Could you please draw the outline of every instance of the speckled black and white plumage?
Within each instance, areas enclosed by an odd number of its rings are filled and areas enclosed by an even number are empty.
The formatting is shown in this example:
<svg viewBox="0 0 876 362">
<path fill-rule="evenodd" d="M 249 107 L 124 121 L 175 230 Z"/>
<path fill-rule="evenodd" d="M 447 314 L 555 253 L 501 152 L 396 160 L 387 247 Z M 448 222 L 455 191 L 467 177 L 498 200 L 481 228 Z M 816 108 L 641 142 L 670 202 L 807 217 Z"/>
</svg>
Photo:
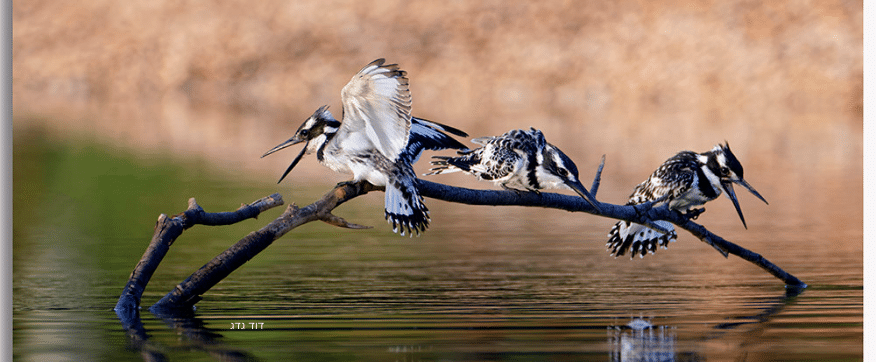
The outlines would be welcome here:
<svg viewBox="0 0 876 362">
<path fill-rule="evenodd" d="M 281 177 L 281 181 L 305 154 L 315 153 L 319 162 L 337 172 L 353 174 L 353 181 L 365 180 L 376 186 L 385 186 L 385 216 L 395 232 L 413 235 L 425 231 L 429 223 L 429 213 L 417 188 L 416 178 L 412 165 L 425 149 L 436 150 L 448 148 L 457 149 L 467 149 L 464 145 L 443 132 L 468 137 L 465 133 L 452 127 L 410 116 L 411 100 L 406 73 L 394 64 L 384 64 L 384 59 L 378 59 L 360 70 L 343 89 L 342 96 L 344 115 L 342 122 L 337 121 L 325 106 L 321 107 L 301 125 L 292 138 L 268 151 L 264 156 L 298 143 L 306 141 L 306 145 Z"/>
<path fill-rule="evenodd" d="M 692 208 L 717 198 L 725 190 L 736 207 L 741 219 L 745 222 L 732 188 L 731 183 L 741 184 L 759 198 L 765 201 L 743 178 L 743 168 L 730 149 L 728 143 L 723 145 L 718 145 L 708 152 L 700 153 L 689 151 L 683 151 L 668 159 L 645 181 L 636 186 L 626 205 L 636 205 L 662 199 L 656 206 L 667 204 L 670 209 L 680 212 L 686 212 Z M 629 252 L 631 257 L 638 255 L 642 257 L 648 253 L 654 253 L 658 246 L 667 248 L 669 243 L 676 239 L 677 235 L 672 224 L 665 221 L 655 221 L 658 225 L 670 231 L 668 234 L 628 221 L 619 221 L 610 231 L 607 245 L 612 255 L 619 256 Z"/>
<path fill-rule="evenodd" d="M 542 132 L 533 128 L 527 130 L 513 130 L 499 136 L 477 138 L 472 141 L 483 146 L 474 150 L 460 151 L 458 157 L 433 156 L 436 160 L 431 162 L 434 166 L 427 175 L 457 172 L 462 171 L 485 181 L 491 181 L 498 186 L 508 190 L 537 192 L 543 189 L 567 189 L 575 191 L 598 210 L 597 202 L 583 186 L 578 179 L 578 170 L 573 161 L 560 150 L 546 141 Z"/>
<path fill-rule="evenodd" d="M 492 181 L 497 185 L 507 189 L 533 191 L 541 188 L 535 176 L 536 154 L 541 152 L 546 143 L 543 135 L 540 131 L 532 129 L 528 131 L 520 130 L 513 130 L 497 137 L 481 137 L 471 141 L 483 146 L 478 149 L 459 152 L 459 157 L 432 156 L 438 161 L 432 161 L 433 167 L 429 174 L 438 174 L 462 171 L 472 175 L 481 180 Z"/>
</svg>

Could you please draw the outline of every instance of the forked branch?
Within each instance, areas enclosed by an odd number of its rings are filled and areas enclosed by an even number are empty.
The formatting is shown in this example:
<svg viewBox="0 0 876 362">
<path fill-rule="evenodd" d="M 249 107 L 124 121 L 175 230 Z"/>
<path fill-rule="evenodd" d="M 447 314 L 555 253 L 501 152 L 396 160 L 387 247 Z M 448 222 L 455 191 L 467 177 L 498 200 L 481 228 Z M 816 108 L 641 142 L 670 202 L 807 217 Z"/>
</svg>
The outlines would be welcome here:
<svg viewBox="0 0 876 362">
<path fill-rule="evenodd" d="M 294 204 L 289 205 L 283 214 L 261 229 L 251 233 L 214 258 L 181 283 L 149 309 L 154 312 L 171 313 L 176 310 L 189 310 L 201 299 L 201 295 L 270 245 L 274 241 L 293 229 L 308 222 L 319 220 L 340 227 L 359 229 L 368 227 L 350 223 L 331 213 L 335 208 L 348 200 L 378 188 L 368 183 L 342 183 L 319 200 L 303 208 L 299 208 Z"/>
<path fill-rule="evenodd" d="M 674 224 L 719 250 L 726 257 L 730 254 L 736 255 L 764 269 L 783 281 L 788 287 L 805 288 L 806 284 L 759 255 L 724 239 L 691 220 L 687 217 L 664 206 L 656 207 L 649 205 L 617 205 L 599 202 L 599 212 L 583 198 L 552 193 L 521 192 L 490 190 L 475 190 L 419 180 L 419 189 L 422 196 L 451 202 L 473 205 L 542 207 L 581 212 L 658 227 L 654 222 L 664 220 Z M 298 226 L 317 220 L 341 227 L 359 229 L 368 227 L 351 223 L 333 214 L 333 210 L 344 202 L 372 191 L 384 189 L 364 182 L 339 184 L 320 199 L 302 209 L 290 204 L 283 214 L 261 229 L 251 233 L 206 264 L 177 286 L 150 308 L 154 312 L 165 314 L 177 311 L 189 311 L 201 299 L 201 295 L 279 238 Z M 257 215 L 261 211 L 283 203 L 281 197 L 276 194 L 245 206 L 235 212 L 210 214 L 204 212 L 192 199 L 187 211 L 171 219 L 161 215 L 152 242 L 134 271 L 116 307 L 117 313 L 129 312 L 137 306 L 146 284 L 172 242 L 187 228 L 195 224 L 214 225 L 230 224 Z M 598 190 L 604 159 L 596 174 L 591 191 L 594 196 Z"/>
<path fill-rule="evenodd" d="M 234 212 L 208 213 L 199 206 L 194 198 L 189 198 L 187 211 L 169 218 L 165 213 L 159 216 L 151 242 L 133 271 L 117 303 L 115 310 L 120 317 L 137 313 L 142 294 L 151 277 L 175 240 L 181 235 L 183 231 L 197 224 L 208 225 L 226 225 L 233 224 L 246 219 L 257 217 L 261 212 L 283 204 L 282 197 L 278 194 L 274 194 L 255 201 L 248 205 L 243 205 Z"/>
</svg>

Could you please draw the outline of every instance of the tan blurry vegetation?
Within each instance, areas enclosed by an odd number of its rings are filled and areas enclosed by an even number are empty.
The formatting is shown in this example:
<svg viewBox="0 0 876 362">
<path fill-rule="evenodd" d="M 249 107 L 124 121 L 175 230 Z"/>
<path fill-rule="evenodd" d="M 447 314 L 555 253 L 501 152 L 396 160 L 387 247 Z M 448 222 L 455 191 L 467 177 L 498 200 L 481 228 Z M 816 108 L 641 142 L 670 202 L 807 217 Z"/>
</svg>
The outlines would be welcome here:
<svg viewBox="0 0 876 362">
<path fill-rule="evenodd" d="M 261 153 L 285 139 L 316 108 L 326 103 L 340 117 L 340 88 L 366 63 L 381 56 L 409 71 L 416 115 L 457 126 L 476 137 L 532 126 L 544 130 L 550 141 L 563 149 L 583 168 L 593 168 L 603 153 L 609 158 L 606 173 L 637 178 L 621 185 L 628 190 L 672 153 L 685 148 L 703 152 L 726 138 L 749 170 L 781 167 L 860 171 L 862 155 L 863 25 L 861 1 L 540 1 L 158 1 L 111 1 L 63 2 L 39 0 L 13 0 L 13 106 L 16 128 L 40 124 L 64 133 L 93 134 L 119 145 L 150 151 L 161 149 L 211 160 L 217 165 L 278 175 L 294 154 L 259 160 Z M 302 173 L 320 172 L 314 162 L 302 162 Z"/>
</svg>

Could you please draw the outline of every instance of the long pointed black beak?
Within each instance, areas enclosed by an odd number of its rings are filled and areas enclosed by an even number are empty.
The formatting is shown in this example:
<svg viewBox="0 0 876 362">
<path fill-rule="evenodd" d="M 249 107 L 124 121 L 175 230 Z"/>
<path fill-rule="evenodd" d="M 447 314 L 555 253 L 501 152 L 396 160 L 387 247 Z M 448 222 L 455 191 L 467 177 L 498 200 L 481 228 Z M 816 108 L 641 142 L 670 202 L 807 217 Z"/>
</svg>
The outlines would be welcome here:
<svg viewBox="0 0 876 362">
<path fill-rule="evenodd" d="M 579 181 L 567 181 L 566 184 L 573 190 L 586 200 L 586 201 L 592 205 L 597 212 L 601 212 L 601 209 L 599 208 L 598 203 L 595 198 Z"/>
<path fill-rule="evenodd" d="M 262 158 L 273 153 L 288 147 L 299 143 L 303 141 L 303 140 L 294 137 L 278 145 L 265 153 Z M 281 177 L 278 182 L 279 184 L 284 179 L 297 164 L 302 158 L 305 153 L 307 149 L 307 142 L 305 145 L 297 156 L 290 165 L 285 171 Z"/>
<path fill-rule="evenodd" d="M 736 210 L 742 222 L 744 227 L 747 229 L 746 223 L 731 182 L 726 182 L 726 181 L 721 184 L 733 203 Z M 743 179 L 731 181 L 739 184 L 743 186 L 747 189 L 753 194 L 767 204 L 769 203 L 750 185 Z"/>
<path fill-rule="evenodd" d="M 261 156 L 261 158 L 262 158 L 278 151 L 299 143 L 305 140 L 300 139 L 296 134 L 296 136 L 289 139 L 285 141 L 271 149 Z"/>
<path fill-rule="evenodd" d="M 768 205 L 768 203 L 754 188 L 743 179 L 740 179 L 736 181 L 733 181 L 743 186 L 755 196 L 761 200 Z"/>
</svg>

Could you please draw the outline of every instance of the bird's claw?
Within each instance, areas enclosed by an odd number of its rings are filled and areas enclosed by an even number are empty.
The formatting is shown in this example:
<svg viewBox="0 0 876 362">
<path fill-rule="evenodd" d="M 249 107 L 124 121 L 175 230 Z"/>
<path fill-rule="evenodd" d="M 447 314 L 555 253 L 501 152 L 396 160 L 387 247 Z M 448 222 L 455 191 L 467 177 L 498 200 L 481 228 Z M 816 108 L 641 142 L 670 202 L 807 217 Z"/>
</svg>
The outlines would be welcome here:
<svg viewBox="0 0 876 362">
<path fill-rule="evenodd" d="M 352 186 L 358 183 L 358 182 L 351 180 L 347 180 L 349 181 L 344 181 L 337 183 L 336 187 Z"/>
<path fill-rule="evenodd" d="M 696 209 L 691 209 L 686 212 L 687 213 L 681 214 L 686 218 L 692 220 L 696 220 L 701 213 L 705 212 L 705 208 L 694 208 Z"/>
</svg>

